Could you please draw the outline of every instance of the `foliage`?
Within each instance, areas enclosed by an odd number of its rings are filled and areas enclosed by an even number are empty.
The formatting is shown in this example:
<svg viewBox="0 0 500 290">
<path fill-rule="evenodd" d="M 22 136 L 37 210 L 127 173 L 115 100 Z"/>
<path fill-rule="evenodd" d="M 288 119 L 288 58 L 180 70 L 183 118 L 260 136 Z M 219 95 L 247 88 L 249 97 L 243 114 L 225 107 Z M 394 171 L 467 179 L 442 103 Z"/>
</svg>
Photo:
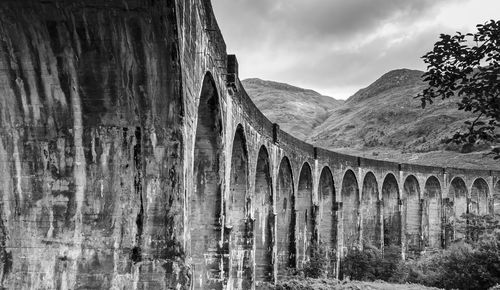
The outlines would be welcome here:
<svg viewBox="0 0 500 290">
<path fill-rule="evenodd" d="M 486 289 L 500 283 L 500 241 L 497 239 L 488 239 L 482 241 L 475 245 L 471 245 L 464 242 L 455 244 L 445 251 L 427 256 L 422 257 L 418 260 L 405 262 L 402 266 L 399 274 L 404 282 L 418 283 L 424 285 L 448 289 Z"/>
<path fill-rule="evenodd" d="M 456 230 L 466 236 L 469 243 L 473 243 L 485 238 L 489 238 L 495 235 L 496 231 L 500 231 L 500 220 L 496 217 L 492 215 L 478 215 L 471 213 L 466 213 L 461 216 L 461 219 L 458 220 L 456 226 Z"/>
<path fill-rule="evenodd" d="M 316 243 L 311 246 L 311 255 L 310 259 L 304 266 L 302 270 L 304 276 L 312 278 L 324 278 L 328 276 L 333 273 L 333 269 L 335 265 L 335 258 L 336 256 L 334 251 L 329 251 L 325 245 Z"/>
<path fill-rule="evenodd" d="M 500 21 L 491 20 L 483 25 L 477 25 L 477 32 L 464 34 L 458 32 L 454 35 L 441 34 L 439 41 L 435 43 L 433 50 L 423 56 L 424 62 L 428 64 L 428 69 L 423 76 L 424 81 L 428 82 L 428 87 L 417 97 L 421 100 L 423 109 L 428 104 L 432 104 L 435 98 L 447 99 L 453 97 L 459 97 L 458 109 L 471 112 L 474 116 L 474 120 L 465 122 L 468 128 L 466 132 L 458 132 L 448 141 L 460 144 L 473 145 L 480 141 L 485 141 L 496 145 L 491 152 L 497 160 L 500 156 L 500 136 L 498 132 L 500 128 Z"/>
<path fill-rule="evenodd" d="M 385 247 L 384 252 L 374 247 L 366 246 L 363 250 L 355 249 L 351 250 L 346 256 L 343 261 L 342 268 L 342 273 L 346 276 L 353 280 L 370 281 L 380 280 L 393 281 L 392 277 L 396 271 L 400 262 L 401 256 L 401 248 L 396 246 Z"/>
<path fill-rule="evenodd" d="M 461 232 L 468 237 L 465 242 L 463 241 L 455 242 L 449 249 L 436 253 L 424 256 L 416 260 L 403 262 L 400 266 L 397 274 L 400 278 L 398 282 L 409 282 L 449 289 L 486 289 L 500 283 L 500 227 L 498 217 L 494 217 L 490 215 L 476 215 L 471 213 L 462 215 L 462 220 L 456 224 L 457 231 Z"/>
</svg>

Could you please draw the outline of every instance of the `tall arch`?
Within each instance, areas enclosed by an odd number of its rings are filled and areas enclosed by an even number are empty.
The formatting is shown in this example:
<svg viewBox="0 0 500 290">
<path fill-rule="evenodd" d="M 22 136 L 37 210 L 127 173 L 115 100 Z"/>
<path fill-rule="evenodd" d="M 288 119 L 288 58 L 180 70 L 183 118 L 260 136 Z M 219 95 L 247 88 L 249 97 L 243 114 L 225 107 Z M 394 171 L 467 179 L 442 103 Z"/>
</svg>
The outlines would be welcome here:
<svg viewBox="0 0 500 290">
<path fill-rule="evenodd" d="M 294 231 L 295 224 L 293 219 L 294 205 L 294 187 L 293 176 L 290 163 L 287 157 L 283 157 L 280 163 L 278 175 L 276 194 L 276 214 L 277 232 L 276 236 L 277 242 L 278 276 L 283 276 L 287 274 L 287 269 L 295 266 L 295 229 Z"/>
<path fill-rule="evenodd" d="M 357 246 L 359 239 L 358 208 L 359 210 L 359 189 L 357 180 L 355 175 L 352 170 L 347 170 L 343 177 L 341 193 L 343 205 L 343 232 L 344 246 L 348 249 Z"/>
<path fill-rule="evenodd" d="M 298 191 L 295 199 L 296 213 L 296 226 L 297 260 L 297 267 L 300 268 L 309 260 L 310 254 L 310 248 L 313 236 L 313 225 L 314 220 L 312 204 L 312 172 L 308 163 L 306 161 L 303 165 L 299 175 Z"/>
<path fill-rule="evenodd" d="M 488 203 L 489 189 L 487 182 L 482 178 L 477 178 L 473 183 L 471 190 L 471 195 L 469 207 L 469 212 L 479 215 L 484 215 L 489 213 L 488 207 Z"/>
<path fill-rule="evenodd" d="M 457 227 L 457 223 L 462 220 L 462 215 L 467 213 L 467 188 L 466 184 L 463 179 L 459 177 L 455 177 L 450 184 L 448 196 L 452 203 L 452 212 L 447 219 L 449 227 L 445 228 L 445 237 L 446 245 L 450 244 L 454 240 L 463 238 L 463 235 L 456 231 Z"/>
<path fill-rule="evenodd" d="M 424 200 L 422 212 L 422 221 L 424 245 L 429 248 L 434 249 L 441 248 L 441 197 L 442 195 L 441 190 L 441 186 L 439 181 L 436 177 L 432 176 L 427 179 L 425 184 L 424 191 Z"/>
<path fill-rule="evenodd" d="M 256 171 L 254 203 L 255 213 L 254 217 L 255 219 L 254 235 L 255 239 L 255 277 L 257 281 L 272 281 L 273 275 L 273 262 L 272 255 L 273 253 L 272 234 L 274 227 L 272 184 L 270 169 L 269 155 L 265 146 L 261 146 L 258 155 Z"/>
<path fill-rule="evenodd" d="M 204 79 L 199 102 L 194 151 L 194 169 L 193 191 L 190 197 L 190 246 L 191 256 L 194 266 L 193 279 L 194 289 L 203 289 L 207 285 L 211 285 L 220 279 L 221 259 L 218 251 L 221 234 L 221 226 L 220 222 L 222 205 L 221 182 L 222 178 L 220 173 L 221 165 L 220 158 L 222 151 L 222 135 L 221 116 L 218 96 L 213 79 L 208 73 Z"/>
<path fill-rule="evenodd" d="M 494 187 L 493 200 L 493 213 L 496 215 L 500 215 L 500 180 L 498 181 L 497 181 Z"/>
<path fill-rule="evenodd" d="M 418 181 L 415 176 L 411 175 L 405 179 L 403 188 L 406 199 L 406 243 L 407 247 L 406 252 L 410 255 L 414 256 L 419 254 L 421 250 L 421 229 L 422 225 L 421 200 L 421 196 L 420 187 Z"/>
<path fill-rule="evenodd" d="M 360 207 L 361 223 L 363 243 L 367 245 L 372 245 L 380 248 L 381 235 L 380 230 L 380 223 L 379 196 L 378 183 L 375 176 L 372 172 L 368 172 L 365 176 L 363 182 L 361 202 Z"/>
<path fill-rule="evenodd" d="M 251 288 L 252 281 L 251 253 L 253 246 L 252 236 L 248 221 L 247 195 L 248 185 L 248 161 L 245 137 L 243 127 L 239 124 L 234 136 L 231 160 L 230 185 L 230 189 L 226 209 L 226 223 L 225 228 L 226 232 L 225 237 L 229 247 L 229 278 L 228 285 L 236 289 L 246 289 Z"/>
<path fill-rule="evenodd" d="M 335 200 L 335 190 L 333 176 L 329 168 L 325 166 L 322 170 L 320 176 L 318 189 L 319 191 L 319 202 L 320 206 L 319 217 L 319 235 L 321 243 L 326 246 L 330 250 L 337 250 L 337 218 L 334 207 Z M 329 257 L 331 261 L 334 257 Z M 328 251 L 329 253 L 333 251 Z"/>
<path fill-rule="evenodd" d="M 395 177 L 392 173 L 388 173 L 385 178 L 382 187 L 383 211 L 384 244 L 385 247 L 394 245 L 398 246 L 401 245 L 401 216 L 399 206 L 399 189 L 397 181 Z"/>
</svg>

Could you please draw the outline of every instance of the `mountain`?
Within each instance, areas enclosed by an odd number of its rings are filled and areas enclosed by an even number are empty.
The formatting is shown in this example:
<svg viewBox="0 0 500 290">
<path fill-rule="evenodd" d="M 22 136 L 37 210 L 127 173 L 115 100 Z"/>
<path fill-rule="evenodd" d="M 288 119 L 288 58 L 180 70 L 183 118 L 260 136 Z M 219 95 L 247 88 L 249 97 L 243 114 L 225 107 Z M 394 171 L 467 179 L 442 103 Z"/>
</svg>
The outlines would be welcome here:
<svg viewBox="0 0 500 290">
<path fill-rule="evenodd" d="M 343 104 L 343 101 L 337 100 L 327 96 L 324 96 L 315 91 L 292 86 L 288 84 L 252 78 L 241 81 L 243 86 L 255 104 L 271 121 L 279 124 L 284 131 L 292 133 L 297 137 L 304 140 L 308 137 L 315 127 L 323 123 L 329 116 L 329 112 Z"/>
<path fill-rule="evenodd" d="M 472 153 L 464 154 L 459 152 L 469 152 L 472 148 L 465 148 L 452 144 L 448 144 L 444 141 L 463 126 L 463 122 L 468 119 L 472 119 L 470 114 L 457 110 L 456 99 L 440 100 L 422 110 L 420 100 L 415 97 L 424 90 L 425 84 L 421 79 L 422 71 L 403 69 L 389 71 L 367 87 L 360 90 L 344 102 L 320 95 L 316 92 L 281 83 L 252 79 L 244 80 L 243 85 L 252 99 L 268 118 L 280 125 L 282 129 L 300 138 L 317 146 L 340 152 L 378 159 L 441 166 L 477 168 L 500 168 L 499 164 L 490 157 L 485 157 L 483 153 L 488 152 L 489 147 L 484 145 L 473 148 Z"/>
<path fill-rule="evenodd" d="M 456 100 L 437 100 L 434 104 L 422 109 L 420 100 L 415 98 L 424 89 L 425 83 L 420 79 L 423 72 L 414 70 L 400 69 L 386 73 L 369 86 L 360 90 L 348 99 L 342 106 L 329 111 L 329 116 L 323 123 L 316 127 L 313 133 L 308 136 L 307 140 L 320 146 L 330 148 L 347 147 L 357 149 L 367 149 L 380 147 L 412 152 L 424 152 L 442 149 L 446 147 L 444 140 L 457 130 L 462 127 L 464 120 L 471 116 L 457 109 Z"/>
</svg>

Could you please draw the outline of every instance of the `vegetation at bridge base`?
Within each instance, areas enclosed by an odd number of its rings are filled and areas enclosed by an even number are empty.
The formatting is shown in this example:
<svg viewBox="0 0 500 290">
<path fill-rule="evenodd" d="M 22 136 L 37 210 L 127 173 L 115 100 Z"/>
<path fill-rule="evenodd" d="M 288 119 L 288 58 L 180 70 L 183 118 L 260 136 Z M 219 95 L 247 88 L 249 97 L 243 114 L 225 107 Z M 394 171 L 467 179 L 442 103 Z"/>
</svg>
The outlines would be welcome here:
<svg viewBox="0 0 500 290">
<path fill-rule="evenodd" d="M 353 250 L 344 258 L 343 274 L 355 280 L 369 281 L 382 280 L 393 283 L 413 283 L 433 287 L 448 289 L 487 289 L 496 285 L 500 284 L 500 233 L 499 218 L 488 215 L 480 216 L 472 214 L 467 214 L 462 217 L 464 221 L 456 224 L 457 231 L 461 232 L 466 239 L 455 241 L 448 249 L 436 252 L 429 252 L 417 258 L 404 261 L 399 260 L 400 249 L 396 246 L 386 249 L 383 255 L 379 249 L 367 247 L 363 250 Z"/>
<path fill-rule="evenodd" d="M 433 50 L 423 56 L 424 61 L 428 66 L 427 70 L 422 77 L 428 83 L 428 87 L 417 97 L 421 99 L 423 109 L 427 104 L 432 104 L 435 98 L 445 99 L 450 98 L 459 98 L 458 109 L 474 113 L 474 118 L 464 122 L 468 130 L 456 133 L 447 141 L 470 147 L 479 143 L 485 142 L 493 146 L 491 153 L 495 159 L 500 159 L 500 26 L 500 21 L 491 20 L 483 25 L 477 25 L 477 32 L 464 34 L 458 32 L 454 35 L 441 34 L 439 41 L 435 43 Z"/>
<path fill-rule="evenodd" d="M 258 289 L 298 290 L 321 289 L 464 289 L 500 289 L 500 216 L 482 215 L 469 214 L 463 214 L 461 219 L 454 225 L 454 229 L 461 234 L 455 236 L 462 238 L 451 242 L 450 246 L 444 250 L 430 251 L 412 259 L 401 260 L 401 248 L 397 246 L 386 247 L 383 251 L 367 244 L 361 249 L 350 249 L 343 260 L 341 268 L 343 280 L 335 280 L 332 276 L 335 253 L 328 253 L 322 245 L 313 246 L 311 258 L 302 270 L 291 271 L 288 279 L 282 279 L 275 285 L 268 284 Z"/>
</svg>

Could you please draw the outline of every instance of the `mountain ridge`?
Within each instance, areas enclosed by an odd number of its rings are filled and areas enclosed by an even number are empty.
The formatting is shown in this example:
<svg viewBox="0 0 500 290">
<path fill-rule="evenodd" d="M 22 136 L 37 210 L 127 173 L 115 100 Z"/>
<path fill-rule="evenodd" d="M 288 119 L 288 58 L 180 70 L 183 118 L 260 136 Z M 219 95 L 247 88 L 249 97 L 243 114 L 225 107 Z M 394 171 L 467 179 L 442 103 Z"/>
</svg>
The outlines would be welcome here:
<svg viewBox="0 0 500 290">
<path fill-rule="evenodd" d="M 498 164 L 482 156 L 481 150 L 488 149 L 486 145 L 477 146 L 469 155 L 460 153 L 464 149 L 457 145 L 446 143 L 446 139 L 455 132 L 464 127 L 463 122 L 473 118 L 470 113 L 459 111 L 455 99 L 438 100 L 431 106 L 427 106 L 424 111 L 421 107 L 421 102 L 417 97 L 426 86 L 421 77 L 423 71 L 408 69 L 397 69 L 385 73 L 368 86 L 359 90 L 345 101 L 337 100 L 320 94 L 314 91 L 287 84 L 253 78 L 241 81 L 247 92 L 258 108 L 273 122 L 278 123 L 283 130 L 313 145 L 340 152 L 378 159 L 405 162 L 409 161 L 422 164 L 453 167 L 460 165 L 470 168 L 482 168 L 486 163 L 492 168 L 500 168 Z"/>
<path fill-rule="evenodd" d="M 242 80 L 242 83 L 246 91 L 256 105 L 272 122 L 279 123 L 282 129 L 293 134 L 300 139 L 305 140 L 310 133 L 328 117 L 328 112 L 337 107 L 344 102 L 321 94 L 313 90 L 301 88 L 284 83 L 263 80 L 256 78 Z"/>
</svg>

